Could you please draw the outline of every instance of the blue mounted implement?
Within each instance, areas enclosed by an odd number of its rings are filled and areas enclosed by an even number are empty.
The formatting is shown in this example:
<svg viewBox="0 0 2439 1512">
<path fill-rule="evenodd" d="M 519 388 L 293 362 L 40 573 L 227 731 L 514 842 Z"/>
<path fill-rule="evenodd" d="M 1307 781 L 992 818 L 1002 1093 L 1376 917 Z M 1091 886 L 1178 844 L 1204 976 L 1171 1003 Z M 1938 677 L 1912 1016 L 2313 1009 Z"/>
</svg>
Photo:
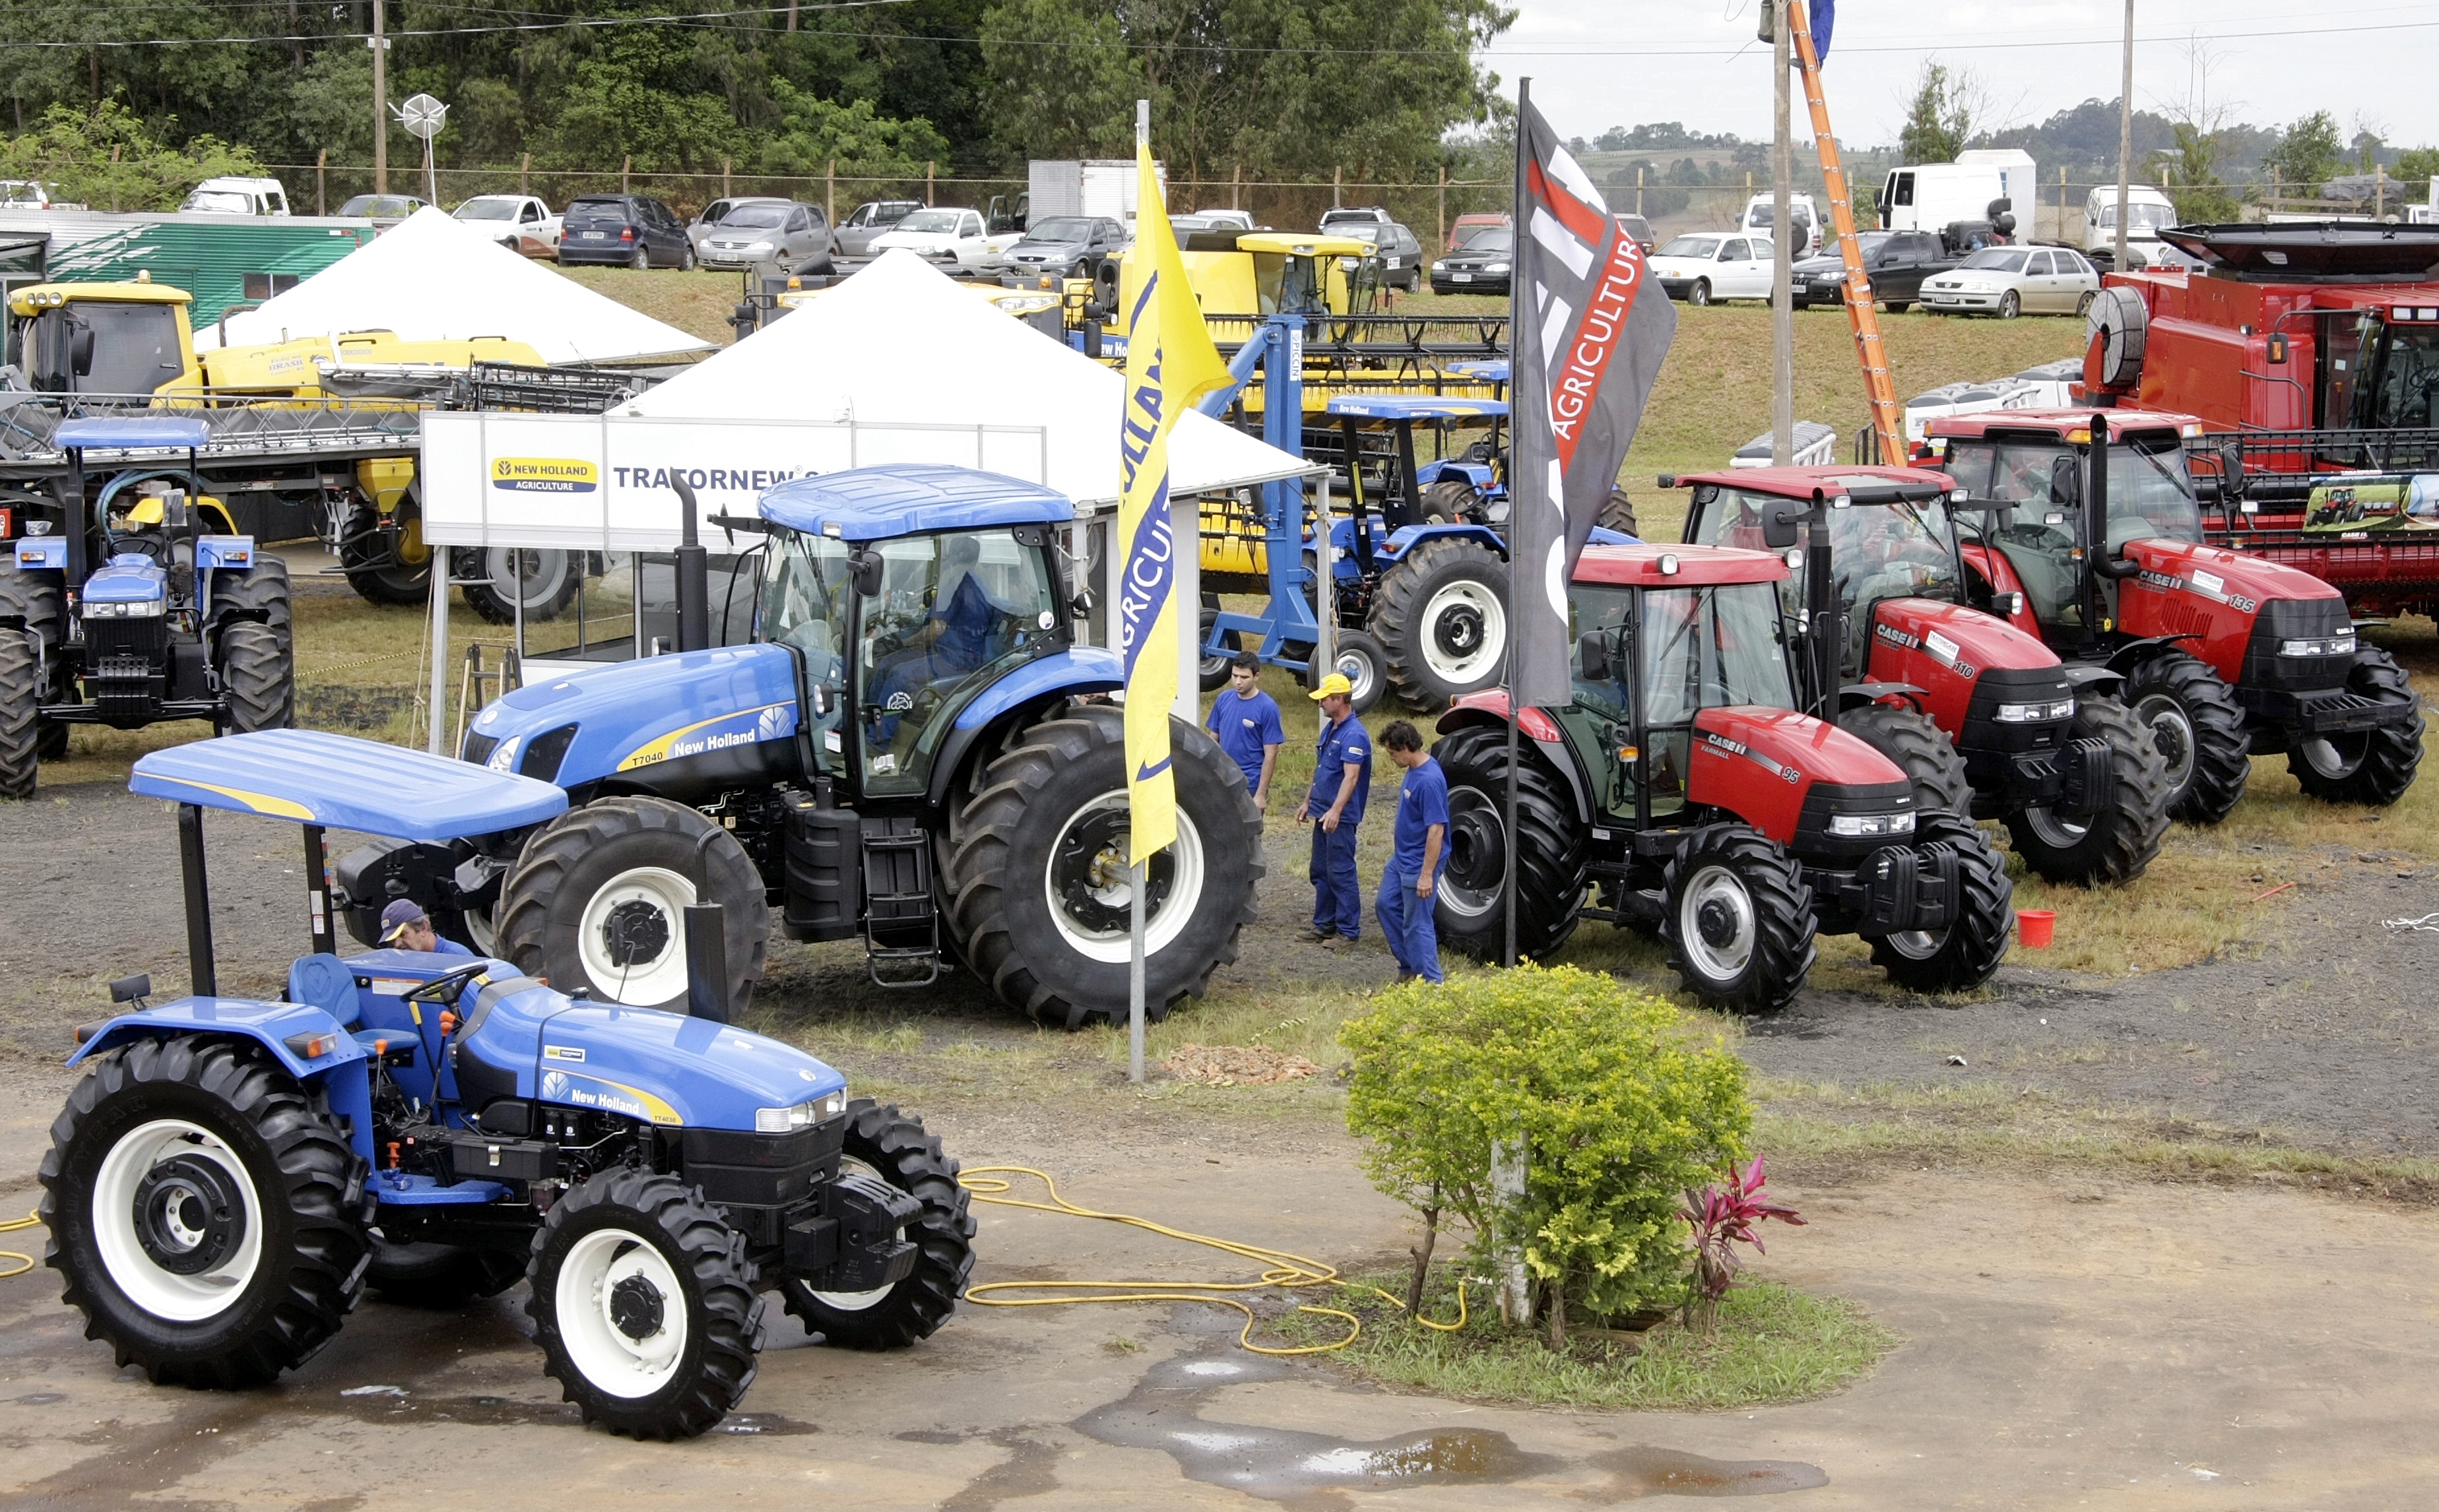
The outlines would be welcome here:
<svg viewBox="0 0 2439 1512">
<path fill-rule="evenodd" d="M 546 1367 L 590 1423 L 663 1440 L 704 1432 L 738 1403 L 754 1377 L 767 1287 L 828 1343 L 866 1348 L 911 1344 L 945 1322 L 970 1269 L 972 1226 L 952 1162 L 916 1119 L 848 1094 L 839 1072 L 788 1044 L 728 1026 L 722 909 L 711 904 L 684 910 L 688 1013 L 626 1006 L 558 990 L 500 959 L 424 951 L 411 933 L 387 948 L 339 957 L 323 849 L 326 825 L 421 842 L 526 831 L 565 812 L 568 794 L 551 783 L 343 737 L 276 730 L 153 753 L 137 760 L 131 789 L 178 805 L 192 995 L 151 1005 L 149 977 L 114 982 L 113 1000 L 134 1006 L 77 1031 L 82 1070 L 41 1169 L 50 1263 L 95 1337 L 160 1383 L 239 1388 L 265 1383 L 321 1349 L 368 1286 L 392 1299 L 433 1305 L 497 1292 L 525 1278 Z M 202 829 L 205 809 L 283 819 L 302 826 L 312 938 L 276 1002 L 218 993 Z"/>
</svg>

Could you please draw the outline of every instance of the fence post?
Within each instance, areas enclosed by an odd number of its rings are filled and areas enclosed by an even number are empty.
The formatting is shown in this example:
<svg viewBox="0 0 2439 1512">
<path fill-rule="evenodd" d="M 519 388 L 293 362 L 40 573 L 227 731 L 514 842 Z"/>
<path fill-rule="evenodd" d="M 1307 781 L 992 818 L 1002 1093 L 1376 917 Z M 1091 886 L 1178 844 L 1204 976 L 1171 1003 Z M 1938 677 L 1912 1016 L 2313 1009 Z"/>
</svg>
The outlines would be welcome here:
<svg viewBox="0 0 2439 1512">
<path fill-rule="evenodd" d="M 2057 216 L 2055 235 L 2059 241 L 2068 240 L 2066 227 L 2066 201 L 2067 170 L 2063 166 L 2058 169 Z"/>
<path fill-rule="evenodd" d="M 832 158 L 828 160 L 825 183 L 825 206 L 826 218 L 834 228 L 836 224 L 835 207 L 836 160 Z"/>
<path fill-rule="evenodd" d="M 326 178 L 328 151 L 326 147 L 318 151 L 316 168 L 316 216 L 327 215 L 326 201 Z"/>
<path fill-rule="evenodd" d="M 1438 227 L 1434 246 L 1435 250 L 1444 249 L 1447 241 L 1447 224 L 1446 193 L 1448 179 L 1447 168 L 1443 163 L 1439 168 L 1437 196 L 1437 214 Z"/>
<path fill-rule="evenodd" d="M 732 160 L 723 156 L 722 163 L 722 180 L 721 198 L 728 198 L 731 193 L 731 181 Z"/>
<path fill-rule="evenodd" d="M 530 151 L 525 151 L 521 154 L 520 175 L 520 194 L 530 194 L 529 181 L 530 173 Z"/>
<path fill-rule="evenodd" d="M 625 193 L 630 191 L 630 178 L 632 170 L 632 155 L 628 155 L 622 160 L 621 180 L 621 192 Z"/>
<path fill-rule="evenodd" d="M 935 204 L 936 162 L 927 160 L 925 201 L 926 207 L 932 207 Z"/>
<path fill-rule="evenodd" d="M 1242 167 L 1240 160 L 1232 167 L 1230 206 L 1231 210 L 1241 209 Z"/>
<path fill-rule="evenodd" d="M 1644 214 L 1645 168 L 1639 165 L 1637 169 L 1636 183 L 1635 213 L 1640 217 Z"/>
<path fill-rule="evenodd" d="M 2376 162 L 2374 167 L 2375 186 L 2375 221 L 2384 219 L 2384 167 Z"/>
<path fill-rule="evenodd" d="M 1494 1143 L 1491 1149 L 1489 1181 L 1499 1206 L 1499 1232 L 1494 1259 L 1494 1280 L 1499 1309 L 1504 1322 L 1521 1326 L 1530 1323 L 1530 1290 L 1523 1261 L 1523 1236 L 1514 1232 L 1516 1208 L 1521 1207 L 1526 1194 L 1527 1143 L 1520 1137 Z"/>
<path fill-rule="evenodd" d="M 1332 208 L 1342 207 L 1342 183 L 1343 168 L 1334 166 L 1332 190 L 1333 194 Z"/>
</svg>

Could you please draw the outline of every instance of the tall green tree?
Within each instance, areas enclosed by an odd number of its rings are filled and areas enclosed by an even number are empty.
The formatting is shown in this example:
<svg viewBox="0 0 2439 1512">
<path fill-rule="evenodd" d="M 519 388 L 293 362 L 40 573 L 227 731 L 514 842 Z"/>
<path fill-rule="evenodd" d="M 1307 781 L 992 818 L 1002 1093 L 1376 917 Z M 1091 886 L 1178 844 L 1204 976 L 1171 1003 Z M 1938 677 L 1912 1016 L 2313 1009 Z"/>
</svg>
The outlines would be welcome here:
<svg viewBox="0 0 2439 1512">
<path fill-rule="evenodd" d="M 260 173 L 260 165 L 246 149 L 231 147 L 207 134 L 190 138 L 184 148 L 172 148 L 158 140 L 123 102 L 110 98 L 83 111 L 62 103 L 48 106 L 40 121 L 25 132 L 0 139 L 0 178 L 33 179 L 49 186 L 54 197 L 105 210 L 171 210 L 202 180 L 218 175 Z"/>
<path fill-rule="evenodd" d="M 1128 44 L 1117 16 L 1107 9 L 1092 9 L 1068 0 L 1006 0 L 983 14 L 980 41 L 988 72 L 984 97 L 995 142 L 1012 158 L 1109 157 L 1132 154 L 1135 100 L 1148 97 L 1143 63 Z"/>
<path fill-rule="evenodd" d="M 1924 62 L 1900 132 L 1900 154 L 1905 163 L 1941 163 L 1952 161 L 1972 137 L 1978 124 L 1978 90 L 1968 76 L 1935 62 Z"/>
<path fill-rule="evenodd" d="M 2265 157 L 2265 166 L 2275 169 L 2285 190 L 2307 198 L 2317 195 L 2323 182 L 2345 172 L 2348 160 L 2337 122 L 2328 111 L 2316 111 L 2297 120 L 2287 129 L 2277 146 Z"/>
</svg>

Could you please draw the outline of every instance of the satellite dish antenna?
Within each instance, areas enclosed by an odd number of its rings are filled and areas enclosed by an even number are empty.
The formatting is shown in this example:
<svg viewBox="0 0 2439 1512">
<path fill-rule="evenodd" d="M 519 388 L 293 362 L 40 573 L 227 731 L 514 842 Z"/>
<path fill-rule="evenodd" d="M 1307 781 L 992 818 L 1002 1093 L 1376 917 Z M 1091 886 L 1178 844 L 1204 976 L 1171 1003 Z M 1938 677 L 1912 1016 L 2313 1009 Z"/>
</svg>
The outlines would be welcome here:
<svg viewBox="0 0 2439 1512">
<path fill-rule="evenodd" d="M 436 205 L 437 200 L 433 141 L 443 128 L 449 107 L 427 94 L 418 93 L 393 108 L 400 124 L 410 133 L 423 141 L 427 184 L 426 203 Z"/>
</svg>

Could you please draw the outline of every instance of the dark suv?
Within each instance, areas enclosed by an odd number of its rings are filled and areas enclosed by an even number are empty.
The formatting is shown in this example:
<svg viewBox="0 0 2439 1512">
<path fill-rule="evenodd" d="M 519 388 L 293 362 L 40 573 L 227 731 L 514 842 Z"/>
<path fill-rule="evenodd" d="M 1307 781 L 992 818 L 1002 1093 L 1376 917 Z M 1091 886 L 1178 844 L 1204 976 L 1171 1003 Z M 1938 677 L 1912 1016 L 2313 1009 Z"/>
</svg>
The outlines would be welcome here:
<svg viewBox="0 0 2439 1512">
<path fill-rule="evenodd" d="M 618 264 L 639 269 L 665 267 L 692 270 L 696 257 L 685 224 L 659 200 L 643 194 L 586 195 L 571 202 L 564 211 L 562 236 L 557 257 L 561 264 Z"/>
</svg>

